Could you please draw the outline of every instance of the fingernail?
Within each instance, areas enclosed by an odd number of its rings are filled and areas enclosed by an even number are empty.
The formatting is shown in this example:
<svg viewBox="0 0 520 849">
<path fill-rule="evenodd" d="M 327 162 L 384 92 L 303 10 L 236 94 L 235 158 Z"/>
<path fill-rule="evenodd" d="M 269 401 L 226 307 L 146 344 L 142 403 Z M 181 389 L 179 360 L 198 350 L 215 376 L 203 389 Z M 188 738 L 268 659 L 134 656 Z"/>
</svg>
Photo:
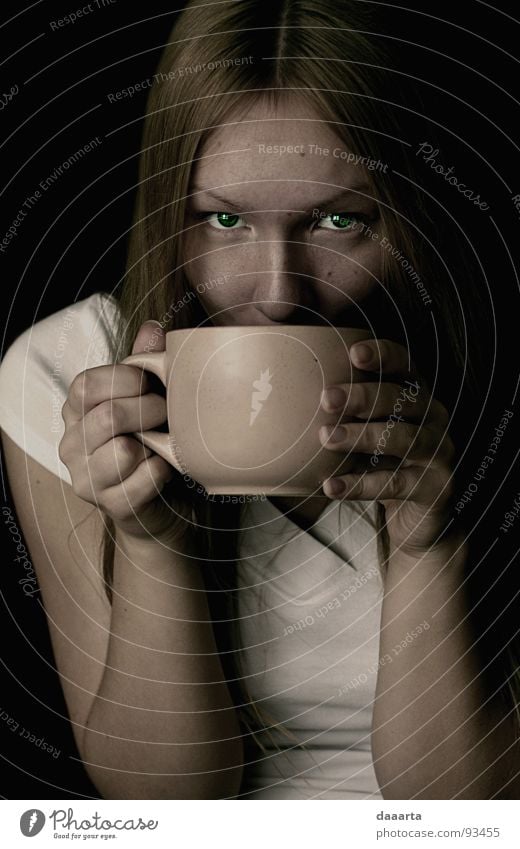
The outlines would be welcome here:
<svg viewBox="0 0 520 849">
<path fill-rule="evenodd" d="M 331 409 L 341 408 L 345 405 L 347 398 L 345 391 L 339 387 L 332 387 L 322 391 L 321 401 L 321 405 Z"/>
<path fill-rule="evenodd" d="M 351 349 L 355 359 L 360 363 L 368 364 L 372 358 L 372 350 L 368 345 L 364 344 L 357 344 Z"/>
<path fill-rule="evenodd" d="M 324 425 L 320 430 L 320 436 L 323 440 L 333 444 L 343 441 L 346 437 L 346 431 L 344 427 L 335 425 Z"/>
<path fill-rule="evenodd" d="M 336 497 L 342 494 L 345 490 L 345 483 L 339 478 L 332 478 L 325 481 L 323 485 L 323 489 L 326 495 L 330 497 Z"/>
</svg>

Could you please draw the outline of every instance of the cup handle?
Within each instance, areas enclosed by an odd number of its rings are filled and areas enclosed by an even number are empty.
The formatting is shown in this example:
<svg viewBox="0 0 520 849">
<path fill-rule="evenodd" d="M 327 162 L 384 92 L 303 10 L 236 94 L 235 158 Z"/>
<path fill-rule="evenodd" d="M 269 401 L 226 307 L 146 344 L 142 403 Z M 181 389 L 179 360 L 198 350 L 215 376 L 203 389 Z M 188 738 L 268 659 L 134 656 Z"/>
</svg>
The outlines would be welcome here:
<svg viewBox="0 0 520 849">
<path fill-rule="evenodd" d="M 175 439 L 171 439 L 169 434 L 153 430 L 142 432 L 136 432 L 132 434 L 141 442 L 163 458 L 182 474 L 184 473 L 181 465 L 172 448 L 172 441 L 175 445 Z M 120 364 L 131 365 L 151 372 L 159 378 L 165 387 L 167 382 L 166 369 L 166 352 L 144 352 L 130 355 L 122 360 Z"/>
</svg>

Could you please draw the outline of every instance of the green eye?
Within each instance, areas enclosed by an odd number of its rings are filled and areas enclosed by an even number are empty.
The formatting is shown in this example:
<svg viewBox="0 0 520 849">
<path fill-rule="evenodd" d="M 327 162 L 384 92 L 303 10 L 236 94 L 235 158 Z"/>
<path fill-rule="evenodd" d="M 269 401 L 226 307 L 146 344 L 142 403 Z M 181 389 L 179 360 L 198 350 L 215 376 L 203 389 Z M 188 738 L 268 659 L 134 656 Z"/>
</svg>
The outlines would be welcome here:
<svg viewBox="0 0 520 849">
<path fill-rule="evenodd" d="M 318 227 L 322 229 L 333 229 L 352 230 L 361 219 L 359 215 L 342 212 L 327 215 L 319 221 Z"/>
<path fill-rule="evenodd" d="M 237 223 L 241 220 L 241 216 L 224 212 L 217 212 L 213 213 L 210 213 L 207 217 L 208 222 L 217 229 L 227 228 L 228 229 L 234 228 Z"/>
</svg>

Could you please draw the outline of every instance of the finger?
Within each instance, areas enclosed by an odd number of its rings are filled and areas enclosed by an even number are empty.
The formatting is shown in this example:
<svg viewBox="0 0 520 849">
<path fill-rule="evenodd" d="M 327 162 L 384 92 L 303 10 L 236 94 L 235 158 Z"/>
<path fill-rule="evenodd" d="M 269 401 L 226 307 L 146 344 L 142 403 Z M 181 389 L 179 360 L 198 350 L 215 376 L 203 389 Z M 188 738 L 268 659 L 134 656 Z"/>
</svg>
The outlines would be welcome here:
<svg viewBox="0 0 520 849">
<path fill-rule="evenodd" d="M 324 447 L 334 451 L 373 454 L 375 459 L 380 456 L 386 454 L 413 462 L 431 462 L 433 458 L 443 460 L 451 458 L 450 448 L 451 442 L 448 438 L 444 438 L 438 432 L 427 425 L 418 426 L 408 422 L 393 420 L 382 423 L 376 422 L 339 424 L 322 426 L 318 434 Z"/>
<path fill-rule="evenodd" d="M 389 382 L 382 382 L 338 384 L 327 388 L 322 394 L 321 405 L 325 411 L 330 412 L 342 411 L 344 415 L 359 418 L 380 418 L 392 414 L 401 416 L 407 419 L 422 420 L 427 412 L 431 399 L 425 392 L 421 393 L 419 382 L 407 380 L 404 386 Z"/>
<path fill-rule="evenodd" d="M 62 416 L 67 425 L 80 419 L 96 406 L 108 398 L 134 397 L 148 392 L 151 388 L 150 378 L 147 372 L 136 367 L 118 363 L 87 369 L 75 376 L 70 386 L 65 411 L 62 407 Z M 165 349 L 165 334 L 159 322 L 147 320 L 140 328 L 133 344 L 132 353 L 154 350 L 161 351 Z"/>
<path fill-rule="evenodd" d="M 110 398 L 129 398 L 139 396 L 149 391 L 150 385 L 147 373 L 132 366 L 121 364 L 112 364 L 91 368 L 79 373 L 72 382 L 69 389 L 66 412 L 70 421 L 78 421 L 95 407 Z"/>
<path fill-rule="evenodd" d="M 368 339 L 353 345 L 350 349 L 350 355 L 355 367 L 366 370 L 379 372 L 384 374 L 409 375 L 418 377 L 417 371 L 410 357 L 409 351 L 403 346 L 391 340 L 381 339 Z"/>
<path fill-rule="evenodd" d="M 400 458 L 384 455 L 378 456 L 378 463 L 371 463 L 372 455 L 350 453 L 348 457 L 350 461 L 350 466 L 344 469 L 345 474 L 362 474 L 367 471 L 382 470 L 394 470 L 404 464 Z M 341 476 L 343 471 L 336 469 L 333 476 Z"/>
<path fill-rule="evenodd" d="M 173 467 L 157 454 L 153 454 L 150 458 L 144 459 L 123 483 L 109 488 L 103 492 L 101 508 L 106 512 L 116 521 L 136 517 L 135 515 L 149 505 L 159 496 L 167 482 L 173 477 L 174 473 Z M 172 512 L 172 521 L 176 518 Z"/>
<path fill-rule="evenodd" d="M 106 400 L 94 407 L 76 426 L 79 436 L 82 451 L 88 455 L 92 455 L 98 448 L 117 436 L 158 427 L 166 421 L 167 417 L 166 400 L 161 396 L 153 393 L 149 393 L 138 398 L 122 398 Z"/>
<path fill-rule="evenodd" d="M 155 320 L 147 320 L 140 327 L 133 344 L 131 354 L 153 351 L 161 352 L 165 350 L 166 346 L 165 333 L 161 323 Z"/>
<path fill-rule="evenodd" d="M 102 445 L 92 454 L 86 467 L 89 483 L 98 491 L 112 487 L 126 480 L 144 459 L 152 456 L 153 452 L 134 437 L 127 435 L 120 435 Z"/>
<path fill-rule="evenodd" d="M 347 475 L 336 478 L 330 478 L 323 482 L 323 492 L 327 497 L 335 499 L 376 501 L 395 500 L 407 500 L 411 495 L 416 503 L 427 503 L 426 496 L 426 491 L 429 487 L 424 477 L 424 469 L 414 468 L 405 469 L 401 468 L 391 471 L 385 471 L 367 472 L 362 475 Z"/>
</svg>

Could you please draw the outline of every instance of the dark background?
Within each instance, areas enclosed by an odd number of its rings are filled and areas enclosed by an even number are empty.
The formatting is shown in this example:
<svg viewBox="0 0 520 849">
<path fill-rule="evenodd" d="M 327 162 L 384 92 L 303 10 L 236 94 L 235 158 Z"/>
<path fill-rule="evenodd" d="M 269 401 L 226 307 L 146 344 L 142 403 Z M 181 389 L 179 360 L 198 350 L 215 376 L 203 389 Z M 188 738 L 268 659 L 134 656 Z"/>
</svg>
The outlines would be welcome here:
<svg viewBox="0 0 520 849">
<path fill-rule="evenodd" d="M 1 281 L 5 316 L 0 354 L 20 332 L 50 313 L 100 290 L 111 291 L 123 274 L 137 173 L 137 161 L 146 93 L 111 104 L 107 95 L 152 76 L 177 11 L 183 4 L 109 2 L 72 24 L 53 32 L 49 23 L 81 7 L 81 3 L 41 2 L 3 4 L 0 14 L 1 63 L 1 95 L 16 84 L 20 91 L 0 113 L 0 140 L 3 155 L 0 237 L 6 232 L 26 197 L 69 156 L 98 135 L 103 143 L 71 167 L 34 205 L 5 253 L 0 253 Z M 499 368 L 506 373 L 506 384 L 495 407 L 485 413 L 491 434 L 503 408 L 512 406 L 518 371 L 516 322 L 520 316 L 516 275 L 520 214 L 515 212 L 510 197 L 520 191 L 518 144 L 519 107 L 518 96 L 520 24 L 508 15 L 520 16 L 516 3 L 492 5 L 468 0 L 461 2 L 414 2 L 409 10 L 384 4 L 402 70 L 430 82 L 422 87 L 428 118 L 438 124 L 442 139 L 441 160 L 490 204 L 494 224 L 464 200 L 452 201 L 464 229 L 469 230 L 486 270 L 496 312 Z M 7 798 L 54 799 L 97 796 L 78 762 L 54 665 L 43 614 L 38 600 L 25 597 L 20 589 L 13 542 L 8 534 L 2 541 L 2 660 L 0 709 L 62 752 L 57 759 L 11 732 L 5 722 L 0 722 L 1 795 Z M 518 476 L 513 459 L 516 452 L 516 419 L 503 449 L 508 465 L 499 475 L 510 475 L 499 511 L 507 510 Z M 3 472 L 4 502 L 14 509 Z"/>
</svg>

